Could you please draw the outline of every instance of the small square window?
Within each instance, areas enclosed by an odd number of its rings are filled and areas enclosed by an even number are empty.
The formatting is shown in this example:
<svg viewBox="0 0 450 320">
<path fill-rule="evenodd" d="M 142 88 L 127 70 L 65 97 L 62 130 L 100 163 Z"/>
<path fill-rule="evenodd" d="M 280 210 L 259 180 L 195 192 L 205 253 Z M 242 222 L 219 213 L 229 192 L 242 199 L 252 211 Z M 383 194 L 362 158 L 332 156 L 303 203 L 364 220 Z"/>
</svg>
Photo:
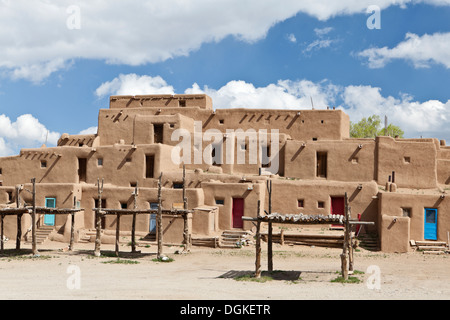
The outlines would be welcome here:
<svg viewBox="0 0 450 320">
<path fill-rule="evenodd" d="M 186 100 L 179 100 L 179 107 L 186 107 Z"/>
<path fill-rule="evenodd" d="M 303 199 L 299 199 L 298 201 L 297 199 L 297 203 L 299 208 L 303 208 L 304 206 L 304 200 Z"/>
<path fill-rule="evenodd" d="M 224 205 L 224 199 L 216 199 L 215 201 L 216 205 Z"/>
<path fill-rule="evenodd" d="M 404 162 L 406 163 L 410 163 L 411 162 L 411 158 L 409 157 L 404 157 Z"/>
<path fill-rule="evenodd" d="M 224 124 L 224 119 L 220 119 L 219 122 L 219 124 Z"/>
<path fill-rule="evenodd" d="M 318 201 L 317 204 L 318 208 L 324 208 L 325 206 L 323 201 Z"/>
<path fill-rule="evenodd" d="M 183 189 L 183 183 L 181 182 L 174 182 L 173 185 L 173 189 Z"/>
<path fill-rule="evenodd" d="M 317 141 L 319 139 L 317 137 L 313 137 L 312 140 L 313 141 Z"/>
<path fill-rule="evenodd" d="M 41 168 L 46 168 L 47 166 L 47 161 L 45 160 L 41 160 Z"/>
<path fill-rule="evenodd" d="M 411 208 L 402 208 L 402 211 L 403 217 L 411 217 Z"/>
<path fill-rule="evenodd" d="M 132 161 L 132 158 L 126 158 L 126 162 L 128 163 Z"/>
<path fill-rule="evenodd" d="M 130 187 L 134 187 L 133 188 L 137 187 L 137 182 L 130 182 Z"/>
<path fill-rule="evenodd" d="M 170 126 L 170 128 L 174 128 L 175 126 L 176 125 L 172 123 L 168 126 Z"/>
<path fill-rule="evenodd" d="M 127 203 L 121 203 L 121 209 L 127 209 L 128 205 Z"/>
</svg>

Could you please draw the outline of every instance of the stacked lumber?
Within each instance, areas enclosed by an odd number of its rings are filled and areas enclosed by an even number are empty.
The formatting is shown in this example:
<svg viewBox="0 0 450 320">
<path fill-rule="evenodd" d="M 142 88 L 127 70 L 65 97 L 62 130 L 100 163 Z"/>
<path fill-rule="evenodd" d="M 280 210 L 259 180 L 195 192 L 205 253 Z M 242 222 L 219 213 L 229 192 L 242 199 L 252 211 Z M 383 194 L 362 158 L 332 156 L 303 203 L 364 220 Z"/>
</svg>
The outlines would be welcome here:
<svg viewBox="0 0 450 320">
<path fill-rule="evenodd" d="M 268 215 L 260 217 L 259 219 L 265 222 L 280 223 L 286 223 L 309 224 L 344 224 L 344 215 L 335 215 L 331 214 L 327 215 L 315 215 L 293 214 L 285 214 L 273 213 Z"/>
<path fill-rule="evenodd" d="M 213 248 L 217 248 L 219 245 L 219 238 L 217 237 L 211 237 L 209 238 L 192 238 L 191 240 L 191 244 L 194 246 L 209 247 Z"/>
<path fill-rule="evenodd" d="M 272 237 L 273 241 L 283 244 L 285 244 L 315 246 L 325 247 L 342 248 L 344 240 L 344 235 L 338 235 L 316 234 L 273 234 Z M 262 237 L 264 241 L 268 241 L 268 233 L 262 233 Z"/>
<path fill-rule="evenodd" d="M 446 253 L 450 252 L 447 249 L 447 244 L 446 242 L 436 241 L 417 241 L 411 240 L 410 243 L 414 250 L 418 250 L 424 254 L 433 254 L 437 255 Z"/>
</svg>

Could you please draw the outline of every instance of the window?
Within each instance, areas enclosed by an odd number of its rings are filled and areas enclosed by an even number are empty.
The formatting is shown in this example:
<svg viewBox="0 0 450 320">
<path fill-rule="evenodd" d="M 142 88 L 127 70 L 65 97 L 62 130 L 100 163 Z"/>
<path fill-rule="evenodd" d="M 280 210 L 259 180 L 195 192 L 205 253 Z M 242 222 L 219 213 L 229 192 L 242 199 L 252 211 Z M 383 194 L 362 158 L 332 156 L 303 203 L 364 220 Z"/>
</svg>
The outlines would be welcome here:
<svg viewBox="0 0 450 320">
<path fill-rule="evenodd" d="M 186 100 L 179 100 L 179 107 L 186 107 Z"/>
<path fill-rule="evenodd" d="M 47 161 L 45 160 L 41 160 L 41 168 L 46 168 L 47 166 Z"/>
<path fill-rule="evenodd" d="M 13 200 L 13 192 L 11 191 L 7 191 L 8 199 L 9 202 L 12 202 Z"/>
<path fill-rule="evenodd" d="M 312 140 L 313 141 L 317 141 L 319 139 L 317 137 L 313 137 Z"/>
<path fill-rule="evenodd" d="M 327 176 L 327 153 L 325 152 L 317 152 L 316 157 L 316 163 L 317 167 L 316 174 L 317 177 L 326 178 Z"/>
<path fill-rule="evenodd" d="M 103 158 L 99 158 L 98 161 L 98 166 L 103 166 Z"/>
<path fill-rule="evenodd" d="M 126 203 L 121 203 L 121 209 L 127 209 L 128 208 L 128 204 Z"/>
<path fill-rule="evenodd" d="M 411 162 L 411 158 L 409 157 L 404 157 L 404 163 L 410 164 L 409 163 Z"/>
<path fill-rule="evenodd" d="M 403 217 L 411 217 L 411 208 L 402 208 Z"/>
<path fill-rule="evenodd" d="M 324 202 L 322 201 L 318 201 L 317 204 L 318 208 L 324 208 Z"/>
<path fill-rule="evenodd" d="M 153 178 L 154 176 L 154 155 L 146 155 L 146 170 L 145 177 L 148 178 Z"/>
<path fill-rule="evenodd" d="M 299 208 L 303 208 L 304 206 L 304 200 L 303 199 L 299 199 L 298 201 L 297 199 L 297 205 Z"/>
<path fill-rule="evenodd" d="M 2 175 L 2 168 L 0 168 L 0 175 Z"/>
<path fill-rule="evenodd" d="M 261 158 L 262 156 L 261 162 L 261 166 L 264 168 L 270 168 L 271 165 L 270 161 L 271 155 L 271 150 L 270 145 L 265 145 L 267 146 L 262 146 L 262 153 Z"/>
<path fill-rule="evenodd" d="M 216 206 L 217 205 L 224 205 L 224 199 L 215 199 Z"/>
<path fill-rule="evenodd" d="M 154 142 L 155 144 L 159 143 L 163 143 L 163 124 L 154 124 Z"/>
<path fill-rule="evenodd" d="M 222 119 L 220 119 L 219 122 L 219 124 L 224 124 L 224 120 Z"/>
<path fill-rule="evenodd" d="M 126 158 L 126 162 L 129 163 L 132 161 L 132 158 L 128 158 L 130 157 Z"/>
<path fill-rule="evenodd" d="M 173 185 L 173 189 L 183 189 L 183 183 L 181 182 L 174 182 Z"/>
<path fill-rule="evenodd" d="M 158 210 L 158 202 L 150 202 L 150 209 L 153 210 Z"/>
</svg>

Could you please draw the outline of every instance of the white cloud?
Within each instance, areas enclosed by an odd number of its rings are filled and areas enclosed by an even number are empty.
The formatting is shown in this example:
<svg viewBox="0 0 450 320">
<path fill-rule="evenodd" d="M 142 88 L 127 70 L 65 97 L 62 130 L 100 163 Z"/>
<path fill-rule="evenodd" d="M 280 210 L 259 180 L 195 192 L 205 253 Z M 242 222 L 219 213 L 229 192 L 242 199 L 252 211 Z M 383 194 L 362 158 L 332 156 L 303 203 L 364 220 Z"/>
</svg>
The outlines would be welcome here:
<svg viewBox="0 0 450 320">
<path fill-rule="evenodd" d="M 381 68 L 394 59 L 404 59 L 412 62 L 416 68 L 429 67 L 431 63 L 436 63 L 443 64 L 446 68 L 450 68 L 450 33 L 437 33 L 430 35 L 426 34 L 422 36 L 417 35 L 412 33 L 408 33 L 404 41 L 399 43 L 397 46 L 391 49 L 386 47 L 380 48 L 369 48 L 359 53 L 360 56 L 368 59 L 368 64 L 370 68 Z"/>
<path fill-rule="evenodd" d="M 0 156 L 9 155 L 17 152 L 20 147 L 38 147 L 47 142 L 47 146 L 56 145 L 60 135 L 59 133 L 50 131 L 34 117 L 29 114 L 21 115 L 13 122 L 10 118 L 3 114 L 0 117 Z"/>
<path fill-rule="evenodd" d="M 139 65 L 164 61 L 179 56 L 185 56 L 198 49 L 203 43 L 220 41 L 229 35 L 243 41 L 252 42 L 262 39 L 273 25 L 292 17 L 301 11 L 323 21 L 338 15 L 365 14 L 365 10 L 374 0 L 284 0 L 282 5 L 276 0 L 248 0 L 244 2 L 239 0 L 193 0 L 189 1 L 171 0 L 84 0 L 76 1 L 76 5 L 79 9 L 80 28 L 71 29 L 67 27 L 67 21 L 72 19 L 72 10 L 69 14 L 66 10 L 75 3 L 71 0 L 21 0 L 7 1 L 0 1 L 0 69 L 13 78 L 29 79 L 34 82 L 41 81 L 53 73 L 66 67 L 78 59 L 97 59 L 113 64 Z M 435 5 L 448 5 L 448 0 L 378 0 L 377 4 L 383 9 L 393 5 L 400 6 L 412 3 L 423 2 Z"/>
<path fill-rule="evenodd" d="M 97 134 L 98 130 L 98 127 L 96 126 L 92 126 L 94 127 L 90 127 L 79 132 L 79 133 L 77 134 L 82 135 Z"/>
<path fill-rule="evenodd" d="M 331 27 L 326 27 L 322 28 L 315 28 L 314 31 L 317 36 L 322 37 L 332 31 L 334 29 Z"/>
<path fill-rule="evenodd" d="M 98 97 L 102 97 L 110 95 L 133 95 L 156 94 L 174 94 L 174 87 L 167 85 L 165 80 L 158 76 L 154 77 L 144 75 L 143 77 L 135 74 L 121 74 L 113 80 L 104 83 L 98 88 L 96 90 L 96 94 Z"/>
<path fill-rule="evenodd" d="M 297 40 L 294 34 L 292 33 L 288 35 L 287 34 L 287 38 L 290 42 L 295 43 L 297 42 Z"/>
<path fill-rule="evenodd" d="M 327 48 L 331 46 L 333 44 L 338 42 L 338 40 L 336 39 L 317 39 L 308 45 L 303 51 L 303 53 L 307 53 L 312 51 L 315 50 L 319 50 L 323 48 Z"/>
<path fill-rule="evenodd" d="M 389 122 L 401 127 L 409 137 L 418 137 L 421 135 L 427 135 L 430 137 L 437 137 L 436 134 L 442 136 L 450 137 L 450 128 L 448 128 L 448 122 L 450 119 L 450 100 L 445 103 L 435 100 L 431 100 L 423 102 L 416 101 L 409 95 L 403 95 L 399 98 L 395 98 L 391 96 L 386 97 L 382 96 L 380 88 L 368 86 L 349 86 L 344 89 L 342 94 L 344 105 L 348 108 L 344 111 L 348 113 L 352 121 L 357 122 L 362 118 L 375 114 L 379 115 L 383 119 L 386 114 Z"/>
</svg>

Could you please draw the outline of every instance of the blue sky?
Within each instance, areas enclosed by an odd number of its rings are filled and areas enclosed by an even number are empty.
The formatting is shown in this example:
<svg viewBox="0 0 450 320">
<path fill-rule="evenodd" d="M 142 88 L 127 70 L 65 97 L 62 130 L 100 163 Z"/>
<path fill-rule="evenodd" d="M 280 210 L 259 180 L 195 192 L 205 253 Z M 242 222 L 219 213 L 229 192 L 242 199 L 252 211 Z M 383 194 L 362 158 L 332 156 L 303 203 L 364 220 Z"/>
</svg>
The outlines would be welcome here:
<svg viewBox="0 0 450 320">
<path fill-rule="evenodd" d="M 450 141 L 450 0 L 383 1 L 321 0 L 249 1 L 219 0 L 214 2 L 203 0 L 183 1 L 137 1 L 101 0 L 85 1 L 1 0 L 0 5 L 0 66 L 0 155 L 14 155 L 23 147 L 38 147 L 47 140 L 47 145 L 53 146 L 61 133 L 95 132 L 99 108 L 108 108 L 110 94 L 136 94 L 204 92 L 210 95 L 216 108 L 237 107 L 310 109 L 312 98 L 317 109 L 333 106 L 344 109 L 353 121 L 375 114 L 388 116 L 389 121 L 403 128 L 407 137 L 433 137 Z M 378 6 L 380 29 L 368 29 L 367 22 L 375 12 L 366 9 L 372 5 Z"/>
</svg>

